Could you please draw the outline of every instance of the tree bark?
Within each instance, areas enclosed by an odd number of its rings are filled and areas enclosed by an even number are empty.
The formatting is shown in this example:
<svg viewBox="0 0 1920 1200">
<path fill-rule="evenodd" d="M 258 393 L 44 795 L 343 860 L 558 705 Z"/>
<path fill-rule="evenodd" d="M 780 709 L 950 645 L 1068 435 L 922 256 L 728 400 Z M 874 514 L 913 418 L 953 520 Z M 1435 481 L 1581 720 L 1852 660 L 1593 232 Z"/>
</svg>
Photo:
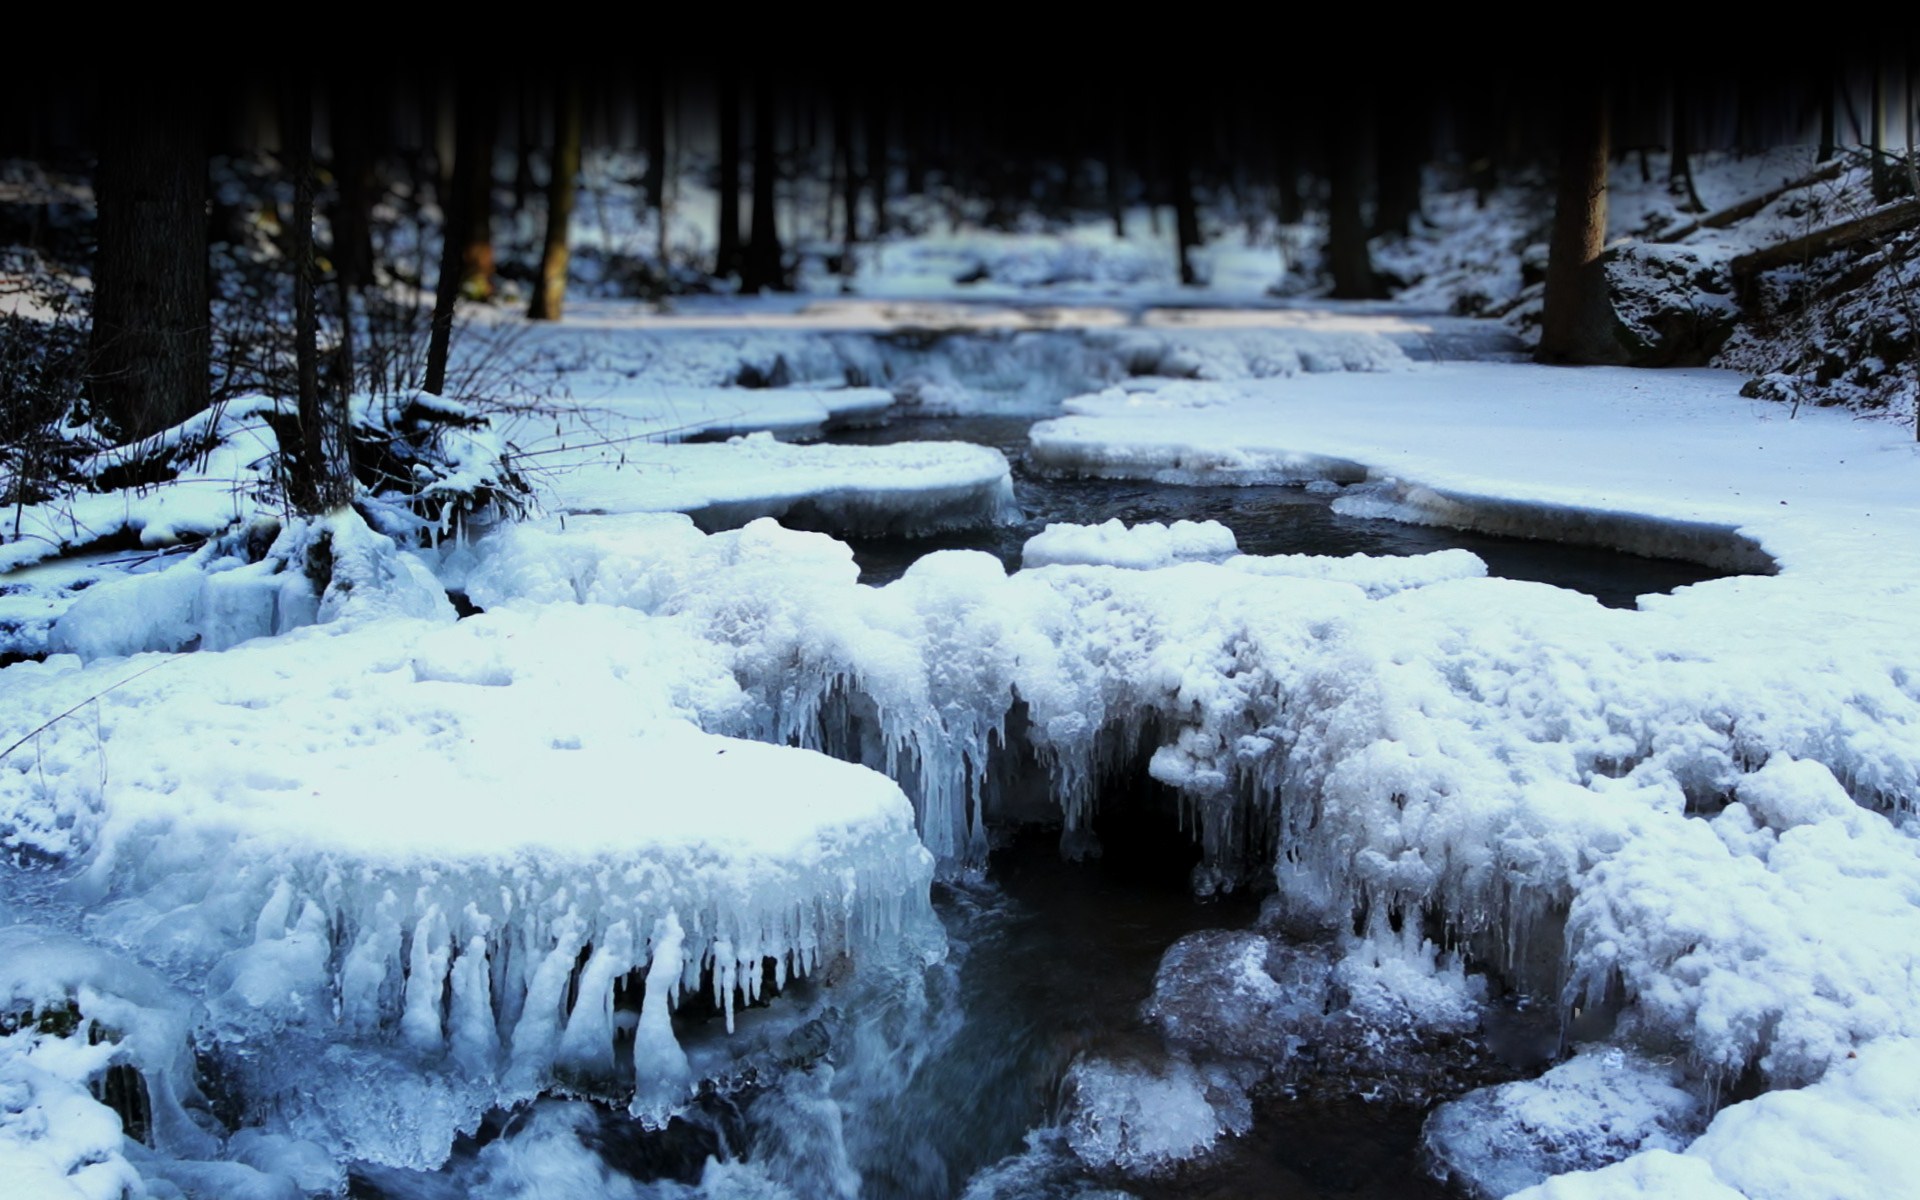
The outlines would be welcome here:
<svg viewBox="0 0 1920 1200">
<path fill-rule="evenodd" d="M 1607 223 L 1608 118 L 1605 92 L 1594 80 L 1568 100 L 1562 118 L 1556 202 L 1545 285 L 1541 337 L 1535 358 L 1544 363 L 1618 363 L 1626 360 L 1625 349 L 1615 336 L 1616 317 L 1611 304 L 1602 257 Z"/>
<path fill-rule="evenodd" d="M 562 83 L 556 101 L 554 143 L 547 192 L 546 231 L 538 277 L 527 315 L 534 320 L 560 320 L 563 308 L 569 265 L 568 230 L 574 206 L 575 182 L 581 164 L 581 104 L 578 84 L 570 81 Z"/>
<path fill-rule="evenodd" d="M 367 105 L 357 86 L 336 82 L 330 91 L 331 129 L 336 196 L 331 221 L 333 266 L 340 281 L 351 289 L 372 283 L 374 255 L 371 237 L 371 213 L 374 193 L 373 164 L 369 146 Z"/>
<path fill-rule="evenodd" d="M 714 273 L 719 278 L 739 272 L 741 255 L 739 236 L 740 145 L 739 83 L 735 71 L 725 70 L 719 82 L 719 205 L 716 259 Z"/>
<path fill-rule="evenodd" d="M 776 190 L 778 172 L 776 123 L 772 84 L 762 78 L 755 86 L 753 190 L 750 232 L 742 274 L 742 286 L 744 291 L 785 290 L 786 286 L 782 249 L 777 231 Z"/>
<path fill-rule="evenodd" d="M 1365 167 L 1370 155 L 1372 117 L 1358 101 L 1354 106 L 1344 107 L 1329 144 L 1329 232 L 1327 253 L 1333 282 L 1332 297 L 1342 299 L 1380 298 L 1384 293 L 1373 270 L 1367 244 L 1368 233 L 1362 212 L 1362 197 L 1365 186 Z"/>
<path fill-rule="evenodd" d="M 1388 119 L 1380 125 L 1379 138 L 1377 202 L 1373 230 L 1375 234 L 1412 234 L 1415 220 L 1421 214 L 1422 172 L 1431 147 L 1428 131 L 1416 123 L 1424 118 L 1419 105 L 1409 102 L 1396 104 Z"/>
<path fill-rule="evenodd" d="M 1920 226 L 1920 199 L 1908 199 L 1885 208 L 1735 257 L 1729 264 L 1730 273 L 1737 279 L 1749 278 L 1766 271 L 1802 262 L 1846 249 L 1863 242 Z"/>
<path fill-rule="evenodd" d="M 142 88 L 111 91 L 103 108 L 97 177 L 98 215 L 89 378 L 92 399 L 128 439 L 140 438 L 175 424 L 206 407 L 209 399 L 210 354 L 206 201 L 206 114 L 204 97 L 191 90 Z"/>
<path fill-rule="evenodd" d="M 449 180 L 443 212 L 443 238 L 423 390 L 436 395 L 444 395 L 453 321 L 457 305 L 462 296 L 467 262 L 468 237 L 474 218 L 469 211 L 474 198 L 474 188 L 459 185 L 476 172 L 469 160 L 477 154 L 491 155 L 491 137 L 481 137 L 473 127 L 478 124 L 483 97 L 479 94 L 482 84 L 462 80 L 457 91 L 454 160 L 446 174 Z"/>
<path fill-rule="evenodd" d="M 1669 194 L 1681 202 L 1678 206 L 1682 212 L 1700 213 L 1706 210 L 1698 195 L 1690 163 L 1692 115 L 1685 81 L 1675 80 L 1672 92 L 1670 142 Z"/>
<path fill-rule="evenodd" d="M 646 114 L 646 136 L 647 164 L 643 179 L 643 186 L 646 206 L 659 214 L 664 214 L 667 146 L 666 125 L 666 109 L 668 90 L 664 69 L 656 67 Z"/>
<path fill-rule="evenodd" d="M 1175 225 L 1180 279 L 1183 286 L 1197 286 L 1201 281 L 1193 258 L 1201 242 L 1192 177 L 1193 172 L 1188 139 L 1189 130 L 1183 127 L 1172 130 L 1169 160 L 1170 174 L 1168 182 L 1175 212 Z"/>
<path fill-rule="evenodd" d="M 344 469 L 331 452 L 341 446 L 343 430 L 331 427 L 337 414 L 323 400 L 319 384 L 313 241 L 314 183 L 312 164 L 312 124 L 311 81 L 298 72 L 286 87 L 283 115 L 286 161 L 294 188 L 289 247 L 294 278 L 297 409 L 300 444 L 288 462 L 288 498 L 296 512 L 310 514 L 324 513 L 345 502 L 351 494 Z"/>
<path fill-rule="evenodd" d="M 456 153 L 456 176 L 453 187 L 464 194 L 464 220 L 460 230 L 462 245 L 461 278 L 464 295 L 473 300 L 490 300 L 493 295 L 495 256 L 492 235 L 493 180 L 493 153 L 495 145 L 496 117 L 491 89 L 475 86 L 462 98 L 456 136 L 463 141 Z"/>
</svg>

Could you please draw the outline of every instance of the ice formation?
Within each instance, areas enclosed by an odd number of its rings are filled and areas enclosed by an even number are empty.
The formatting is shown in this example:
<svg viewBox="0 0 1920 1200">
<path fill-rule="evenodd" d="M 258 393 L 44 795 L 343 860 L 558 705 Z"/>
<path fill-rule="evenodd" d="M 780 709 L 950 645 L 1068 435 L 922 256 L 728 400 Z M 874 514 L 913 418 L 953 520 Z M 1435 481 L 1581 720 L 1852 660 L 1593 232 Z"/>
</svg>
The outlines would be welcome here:
<svg viewBox="0 0 1920 1200">
<path fill-rule="evenodd" d="M 181 609 L 104 597 L 68 615 L 71 642 L 103 655 L 84 667 L 71 655 L 9 669 L 0 729 L 23 740 L 0 764 L 0 834 L 12 855 L 52 865 L 64 879 L 46 902 L 85 904 L 87 937 L 124 947 L 197 988 L 216 1038 L 250 1045 L 245 1073 L 277 1119 L 341 1156 L 431 1165 L 487 1106 L 535 1093 L 561 1075 L 632 1096 L 639 1114 L 660 1121 L 698 1083 L 666 1014 L 685 995 L 704 992 L 731 1026 L 735 1009 L 845 957 L 937 954 L 939 936 L 926 903 L 930 864 L 898 787 L 880 775 L 809 752 L 704 733 L 687 720 L 747 704 L 718 656 L 631 612 L 502 612 L 459 623 L 410 615 L 413 574 L 387 541 L 361 528 L 361 538 L 335 537 L 336 588 L 318 602 L 319 624 L 210 653 L 123 659 L 111 651 L 166 640 L 134 619 L 170 630 Z M 381 1095 L 415 1098 L 390 1125 L 344 1094 L 385 1075 Z M 198 561 L 172 569 L 203 591 L 224 573 Z M 173 571 L 118 587 L 158 589 Z M 299 1090 L 273 1091 L 298 1072 Z"/>
<path fill-rule="evenodd" d="M 1233 532 L 1216 521 L 1197 522 L 1182 520 L 1169 524 L 1145 523 L 1129 527 L 1116 518 L 1097 526 L 1050 523 L 1043 532 L 1029 539 L 1023 548 L 1022 565 L 1028 568 L 1052 565 L 1103 565 L 1148 569 L 1189 561 L 1220 562 L 1239 554 Z"/>
<path fill-rule="evenodd" d="M 1588 1047 L 1539 1078 L 1479 1090 L 1437 1108 L 1423 1129 L 1423 1143 L 1449 1179 L 1475 1197 L 1503 1198 L 1558 1174 L 1596 1168 L 1650 1150 L 1681 1151 L 1705 1126 L 1708 1108 L 1703 1097 L 1688 1088 L 1684 1070 L 1673 1061 L 1657 1062 L 1635 1052 L 1609 1047 Z"/>
<path fill-rule="evenodd" d="M 640 440 L 575 450 L 565 447 L 552 459 L 536 459 L 543 494 L 550 509 L 569 514 L 686 512 L 709 531 L 730 528 L 764 516 L 853 536 L 920 535 L 1008 522 L 1018 517 L 1007 460 L 997 449 L 960 443 L 902 443 L 878 446 L 794 445 L 759 432 L 722 443 L 656 443 Z"/>
</svg>

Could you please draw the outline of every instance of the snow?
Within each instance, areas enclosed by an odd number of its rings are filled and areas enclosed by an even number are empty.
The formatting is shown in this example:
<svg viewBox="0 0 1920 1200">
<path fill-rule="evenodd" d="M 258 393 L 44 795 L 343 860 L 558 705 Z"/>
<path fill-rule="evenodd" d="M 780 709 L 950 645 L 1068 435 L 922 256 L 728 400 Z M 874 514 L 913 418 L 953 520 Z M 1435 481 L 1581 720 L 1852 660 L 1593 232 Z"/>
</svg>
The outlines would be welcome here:
<svg viewBox="0 0 1920 1200">
<path fill-rule="evenodd" d="M 665 1009 L 704 985 L 724 1012 L 763 998 L 763 959 L 776 960 L 776 986 L 867 950 L 937 952 L 926 892 L 930 866 L 898 787 L 880 775 L 806 751 L 707 734 L 688 722 L 696 699 L 713 711 L 740 701 L 720 663 L 629 612 L 501 612 L 454 624 L 409 613 L 411 575 L 389 542 L 360 528 L 358 537 L 335 535 L 336 589 L 355 585 L 322 623 L 213 652 L 80 663 L 71 656 L 11 668 L 0 717 L 8 742 L 70 708 L 0 764 L 0 828 L 10 849 L 77 870 L 62 902 L 84 904 L 87 937 L 126 948 L 199 994 L 218 1039 L 249 1044 L 254 1080 L 302 1078 L 299 1093 L 274 1098 L 271 1111 L 334 1155 L 431 1165 L 486 1107 L 539 1091 L 559 1068 L 592 1074 L 628 1061 L 640 1114 L 661 1121 L 696 1084 Z M 380 1077 L 384 1055 L 432 1067 L 406 1117 L 389 1125 L 338 1094 L 352 1080 Z M 68 614 L 77 643 L 99 644 L 125 613 L 117 603 Z M 645 971 L 638 1030 L 629 1050 L 613 1018 L 630 972 Z M 152 577 L 219 578 L 191 562 Z"/>
<path fill-rule="evenodd" d="M 1475 1197 L 1504 1197 L 1559 1174 L 1597 1168 L 1647 1151 L 1681 1151 L 1705 1126 L 1708 1109 L 1702 1097 L 1686 1089 L 1684 1072 L 1672 1061 L 1660 1062 L 1621 1049 L 1589 1046 L 1540 1077 L 1478 1090 L 1437 1108 L 1423 1128 L 1423 1142 L 1449 1179 Z"/>
<path fill-rule="evenodd" d="M 1920 495 L 1904 430 L 1743 399 L 1729 374 L 1416 363 L 1407 347 L 1449 331 L 1405 313 L 1306 318 L 1281 309 L 1214 324 L 1134 311 L 1090 332 L 1009 325 L 929 338 L 945 351 L 822 324 L 882 319 L 871 312 L 797 313 L 775 333 L 652 325 L 631 354 L 693 347 L 629 378 L 612 369 L 620 322 L 547 337 L 610 356 L 581 374 L 578 412 L 520 415 L 554 513 L 409 554 L 352 517 L 269 528 L 212 479 L 34 511 L 38 541 L 8 544 L 14 564 L 115 531 L 153 542 L 212 535 L 206 546 L 125 576 L 84 563 L 9 601 L 49 660 L 6 667 L 1 721 L 0 825 L 9 852 L 75 876 L 10 875 L 8 985 L 122 1029 L 114 1049 L 21 1031 L 0 1054 L 11 1153 L 53 1181 L 125 1171 L 185 1188 L 269 1189 L 347 1158 L 428 1167 L 487 1110 L 568 1081 L 659 1123 L 735 1053 L 675 1031 L 666 1007 L 706 986 L 749 1055 L 767 957 L 778 984 L 938 953 L 927 882 L 982 865 L 988 819 L 1044 811 L 1084 840 L 1105 781 L 1143 759 L 1201 845 L 1200 891 L 1271 878 L 1289 901 L 1367 933 L 1282 956 L 1263 932 L 1177 945 L 1148 1012 L 1175 1054 L 1083 1057 L 1064 1137 L 1082 1161 L 1141 1175 L 1202 1154 L 1239 1126 L 1235 1054 L 1277 1061 L 1315 1039 L 1383 1078 L 1430 1034 L 1465 1037 L 1484 1014 L 1477 962 L 1566 1010 L 1616 1016 L 1608 1046 L 1440 1112 L 1428 1135 L 1477 1163 L 1495 1141 L 1528 1167 L 1488 1191 L 1627 1156 L 1537 1195 L 1899 1193 L 1890 1152 L 1913 1132 L 1920 779 Z M 995 358 L 1089 387 L 1033 433 L 1033 462 L 1050 471 L 1191 483 L 1290 481 L 1340 489 L 1339 511 L 1574 540 L 1771 574 L 1713 580 L 1618 612 L 1549 586 L 1495 579 L 1465 550 L 1401 559 L 1242 556 L 1222 526 L 1054 526 L 1029 543 L 1026 571 L 970 551 L 929 554 L 886 588 L 864 587 L 845 544 L 764 517 L 852 532 L 924 532 L 1008 515 L 1009 467 L 998 451 L 947 444 L 871 448 L 672 440 L 771 425 L 792 436 L 871 417 L 903 391 L 923 410 L 1015 410 L 1033 398 L 993 377 Z M 209 1050 L 242 1059 L 252 1146 L 144 1153 L 112 1138 L 84 1088 L 120 1054 L 161 1078 L 187 1046 L 186 1012 Z M 899 390 L 812 387 L 705 390 L 779 364 L 803 382 L 875 365 L 918 372 Z M 567 1120 L 554 1117 L 488 1176 L 507 1195 L 513 1154 L 569 1159 Z M 1689 1148 L 1710 1097 L 1740 1086 L 1776 1089 L 1726 1108 Z M 325 534 L 333 585 L 317 594 L 304 568 Z M 243 458 L 245 406 L 233 406 L 218 444 Z M 446 586 L 488 611 L 455 624 Z M 1450 949 L 1383 927 L 1393 911 Z M 139 971 L 152 989 L 108 1016 Z M 725 1186 L 773 1187 L 747 1168 Z"/>
<path fill-rule="evenodd" d="M 1681 1155 L 1660 1147 L 1595 1171 L 1567 1175 L 1515 1194 L 1515 1200 L 1624 1200 L 1678 1195 L 1756 1200 L 1803 1200 L 1807 1197 L 1864 1197 L 1909 1195 L 1913 1189 L 1908 1149 L 1920 1127 L 1920 1043 L 1901 1037 L 1867 1045 L 1818 1083 L 1800 1090 L 1772 1092 L 1725 1108 Z"/>
<path fill-rule="evenodd" d="M 706 529 L 731 528 L 765 516 L 853 535 L 918 535 L 1008 522 L 1017 516 L 1008 464 L 998 449 L 955 443 L 903 443 L 881 446 L 790 445 L 758 432 L 720 444 L 660 444 L 616 438 L 608 445 L 584 448 L 564 443 L 533 443 L 530 455 L 556 451 L 556 457 L 538 459 L 539 478 L 549 509 L 564 513 L 686 512 Z"/>
<path fill-rule="evenodd" d="M 1092 564 L 1147 569 L 1188 561 L 1219 562 L 1239 554 L 1233 533 L 1218 522 L 1175 521 L 1172 525 L 1146 523 L 1129 528 L 1116 518 L 1097 526 L 1055 523 L 1026 542 L 1021 563 L 1028 568 L 1059 564 Z"/>
<path fill-rule="evenodd" d="M 1067 1072 L 1065 1085 L 1071 1097 L 1065 1135 L 1074 1153 L 1090 1166 L 1135 1175 L 1151 1175 L 1210 1151 L 1223 1135 L 1245 1132 L 1251 1121 L 1250 1109 L 1230 1079 L 1212 1078 L 1177 1056 L 1159 1064 L 1130 1063 L 1098 1058 L 1078 1060 Z"/>
</svg>

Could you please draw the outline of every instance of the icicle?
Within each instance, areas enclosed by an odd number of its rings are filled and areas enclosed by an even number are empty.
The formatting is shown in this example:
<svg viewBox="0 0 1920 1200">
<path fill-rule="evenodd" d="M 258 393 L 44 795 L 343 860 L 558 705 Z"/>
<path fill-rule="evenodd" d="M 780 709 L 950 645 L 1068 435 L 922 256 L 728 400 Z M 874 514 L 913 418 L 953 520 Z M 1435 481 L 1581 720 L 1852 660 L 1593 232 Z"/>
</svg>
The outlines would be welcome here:
<svg viewBox="0 0 1920 1200">
<path fill-rule="evenodd" d="M 437 1054 L 444 1046 L 442 1009 L 451 949 L 448 926 L 438 907 L 433 905 L 418 923 L 413 936 L 401 1029 L 404 1041 L 421 1054 Z"/>
<path fill-rule="evenodd" d="M 651 1128 L 663 1127 L 675 1108 L 685 1100 L 692 1082 L 691 1066 L 673 1034 L 669 1009 L 669 994 L 682 969 L 683 932 L 676 913 L 670 912 L 655 925 L 640 1017 L 636 1028 L 634 1048 L 635 1092 L 629 1111 Z"/>
<path fill-rule="evenodd" d="M 526 987 L 523 1011 L 514 1027 L 507 1083 L 511 1088 L 532 1090 L 541 1087 L 554 1058 L 566 987 L 586 935 L 577 913 L 571 908 L 554 924 L 551 948 L 540 961 Z"/>
<path fill-rule="evenodd" d="M 471 937 L 455 962 L 451 974 L 452 999 L 450 1021 L 451 1056 L 456 1066 L 470 1077 L 484 1079 L 492 1077 L 499 1052 L 499 1039 L 490 990 L 490 973 L 486 938 L 476 935 Z"/>
<path fill-rule="evenodd" d="M 595 1073 L 610 1073 L 613 1068 L 613 985 L 635 965 L 631 927 L 626 921 L 617 921 L 602 934 L 579 978 L 576 1001 L 560 1039 L 556 1061 L 570 1068 Z"/>
<path fill-rule="evenodd" d="M 399 975 L 401 932 L 395 914 L 399 900 L 389 889 L 382 896 L 371 917 L 362 927 L 346 956 L 339 975 L 340 1019 L 349 1033 L 358 1037 L 372 1034 L 384 1021 L 387 1007 L 384 997 Z"/>
</svg>

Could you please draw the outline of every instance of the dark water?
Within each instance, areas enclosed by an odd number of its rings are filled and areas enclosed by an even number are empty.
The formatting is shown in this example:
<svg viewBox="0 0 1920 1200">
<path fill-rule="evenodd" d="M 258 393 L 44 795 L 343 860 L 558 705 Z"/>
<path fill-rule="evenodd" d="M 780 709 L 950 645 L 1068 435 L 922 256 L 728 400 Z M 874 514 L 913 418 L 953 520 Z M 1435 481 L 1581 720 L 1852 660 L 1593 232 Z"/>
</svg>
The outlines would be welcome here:
<svg viewBox="0 0 1920 1200">
<path fill-rule="evenodd" d="M 851 539 L 863 582 L 881 584 L 899 577 L 919 556 L 940 549 L 984 550 L 1017 569 L 1025 542 L 1052 523 L 1098 524 L 1117 517 L 1128 523 L 1216 520 L 1233 531 L 1242 552 L 1250 554 L 1417 555 L 1459 547 L 1481 556 L 1494 576 L 1547 583 L 1584 592 L 1613 607 L 1631 608 L 1640 594 L 1669 591 L 1726 574 L 1694 564 L 1545 541 L 1483 535 L 1389 520 L 1344 516 L 1331 510 L 1335 494 L 1311 492 L 1299 487 L 1177 486 L 1147 482 L 1047 479 L 1025 470 L 1026 432 L 1032 420 L 1020 416 L 903 420 L 881 428 L 837 433 L 832 440 L 846 444 L 877 444 L 916 440 L 964 440 L 1002 449 L 1013 465 L 1015 493 L 1026 519 L 1016 525 L 916 539 Z"/>
</svg>

